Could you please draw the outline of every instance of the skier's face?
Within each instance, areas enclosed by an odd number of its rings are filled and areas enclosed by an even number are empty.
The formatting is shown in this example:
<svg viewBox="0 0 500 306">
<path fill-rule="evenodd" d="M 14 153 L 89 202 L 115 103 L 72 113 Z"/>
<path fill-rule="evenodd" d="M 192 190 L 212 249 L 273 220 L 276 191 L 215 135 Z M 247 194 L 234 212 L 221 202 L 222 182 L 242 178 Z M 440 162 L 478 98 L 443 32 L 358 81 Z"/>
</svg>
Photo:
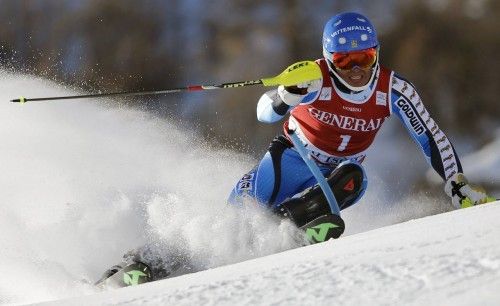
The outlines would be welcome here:
<svg viewBox="0 0 500 306">
<path fill-rule="evenodd" d="M 371 48 L 349 52 L 337 52 L 331 54 L 331 62 L 334 68 L 342 79 L 351 86 L 356 87 L 361 87 L 366 85 L 370 81 L 372 74 L 372 70 L 376 63 L 378 55 L 376 46 Z"/>
<path fill-rule="evenodd" d="M 351 86 L 356 87 L 361 87 L 366 85 L 369 81 L 371 77 L 372 71 L 373 68 L 363 69 L 357 66 L 356 66 L 349 70 L 337 70 L 337 72 L 341 78 Z"/>
</svg>

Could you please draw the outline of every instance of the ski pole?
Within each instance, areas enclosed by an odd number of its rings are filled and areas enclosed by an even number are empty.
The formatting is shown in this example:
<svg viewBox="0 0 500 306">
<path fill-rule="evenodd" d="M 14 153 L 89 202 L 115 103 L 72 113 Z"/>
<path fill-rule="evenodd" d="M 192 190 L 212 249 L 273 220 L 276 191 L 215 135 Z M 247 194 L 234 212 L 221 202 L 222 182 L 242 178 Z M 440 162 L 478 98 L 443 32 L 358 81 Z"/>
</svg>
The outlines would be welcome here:
<svg viewBox="0 0 500 306">
<path fill-rule="evenodd" d="M 288 132 L 289 135 L 294 147 L 309 168 L 313 175 L 316 179 L 325 196 L 330 207 L 331 212 L 336 215 L 340 217 L 340 210 L 336 199 L 332 191 L 325 178 L 321 172 L 318 166 L 310 159 L 306 150 L 298 136 L 296 134 L 296 130 L 294 126 L 290 126 L 293 122 L 290 122 Z"/>
<path fill-rule="evenodd" d="M 320 67 L 314 62 L 310 61 L 303 61 L 292 64 L 277 76 L 247 81 L 225 83 L 216 85 L 193 85 L 182 87 L 161 90 L 145 91 L 128 91 L 104 93 L 66 96 L 34 98 L 26 98 L 22 96 L 17 99 L 12 99 L 11 102 L 15 102 L 22 103 L 30 101 L 38 101 L 61 100 L 71 99 L 92 98 L 99 98 L 103 97 L 155 95 L 206 90 L 231 88 L 235 88 L 254 85 L 273 86 L 281 85 L 290 86 L 309 81 L 322 78 Z"/>
</svg>

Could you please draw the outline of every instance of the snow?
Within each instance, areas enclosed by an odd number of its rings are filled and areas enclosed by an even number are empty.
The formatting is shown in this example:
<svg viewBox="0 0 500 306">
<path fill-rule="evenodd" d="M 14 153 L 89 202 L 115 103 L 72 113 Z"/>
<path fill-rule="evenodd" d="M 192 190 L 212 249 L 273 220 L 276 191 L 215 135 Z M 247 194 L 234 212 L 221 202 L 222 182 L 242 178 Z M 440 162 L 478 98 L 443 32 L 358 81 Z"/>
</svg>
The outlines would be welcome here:
<svg viewBox="0 0 500 306">
<path fill-rule="evenodd" d="M 123 305 L 327 305 L 498 305 L 500 301 L 500 248 L 498 218 L 500 214 L 500 201 L 491 204 L 414 220 L 326 242 L 227 266 L 130 288 L 125 288 L 94 295 L 49 303 L 53 305 Z"/>
<path fill-rule="evenodd" d="M 422 195 L 414 195 L 400 200 L 397 206 L 387 206 L 388 191 L 384 178 L 387 174 L 370 173 L 370 184 L 377 187 L 368 190 L 362 202 L 342 213 L 347 225 L 346 235 L 335 241 L 299 248 L 293 239 L 294 229 L 285 223 L 277 227 L 271 218 L 255 207 L 236 209 L 226 205 L 225 200 L 235 181 L 257 162 L 248 156 L 210 147 L 192 132 L 183 130 L 170 123 L 140 111 L 116 107 L 111 100 L 91 101 L 29 102 L 24 105 L 5 102 L 22 94 L 28 97 L 75 94 L 46 80 L 0 71 L 2 83 L 0 110 L 0 198 L 2 205 L 0 216 L 0 259 L 4 262 L 0 284 L 0 304 L 48 303 L 67 305 L 133 304 L 220 305 L 249 304 L 323 304 L 444 305 L 499 304 L 500 246 L 498 220 L 500 207 L 498 203 L 411 220 L 416 217 L 431 215 L 435 206 L 448 205 Z M 123 253 L 144 243 L 165 241 L 175 246 L 182 246 L 199 259 L 209 270 L 130 288 L 100 292 L 87 283 L 98 279 L 103 271 L 120 260 Z M 480 158 L 493 176 L 498 173 L 499 158 L 494 148 Z"/>
<path fill-rule="evenodd" d="M 494 141 L 486 145 L 478 151 L 466 156 L 463 162 L 467 164 L 474 164 L 474 168 L 467 172 L 467 177 L 472 181 L 484 181 L 484 183 L 488 183 L 493 185 L 500 191 L 500 153 L 500 129 L 496 131 L 497 137 Z"/>
</svg>

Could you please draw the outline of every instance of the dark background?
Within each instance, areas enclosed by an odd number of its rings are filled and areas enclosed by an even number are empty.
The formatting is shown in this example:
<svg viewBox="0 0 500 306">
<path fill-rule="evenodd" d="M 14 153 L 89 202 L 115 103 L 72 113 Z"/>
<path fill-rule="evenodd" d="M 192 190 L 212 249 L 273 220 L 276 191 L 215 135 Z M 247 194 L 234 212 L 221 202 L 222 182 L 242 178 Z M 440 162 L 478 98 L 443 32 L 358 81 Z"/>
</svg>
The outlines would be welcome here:
<svg viewBox="0 0 500 306">
<path fill-rule="evenodd" d="M 452 138 L 467 142 L 471 150 L 489 141 L 499 126 L 500 61 L 499 56 L 500 1 L 489 0 L 419 1 L 284 1 L 233 0 L 229 1 L 173 0 L 169 1 L 95 0 L 54 1 L 4 0 L 0 2 L 0 62 L 3 68 L 45 77 L 66 85 L 92 92 L 126 90 L 156 90 L 187 85 L 208 84 L 257 79 L 277 74 L 294 61 L 321 58 L 323 26 L 330 17 L 341 11 L 354 10 L 367 15 L 377 27 L 381 44 L 381 62 L 414 83 L 428 109 L 443 130 Z M 256 102 L 264 90 L 261 86 L 196 93 L 177 94 L 116 102 L 129 104 L 180 122 L 218 144 L 256 155 L 263 153 L 270 139 L 280 130 L 280 123 L 266 126 L 255 119 Z M 21 95 L 30 97 L 29 89 Z"/>
</svg>

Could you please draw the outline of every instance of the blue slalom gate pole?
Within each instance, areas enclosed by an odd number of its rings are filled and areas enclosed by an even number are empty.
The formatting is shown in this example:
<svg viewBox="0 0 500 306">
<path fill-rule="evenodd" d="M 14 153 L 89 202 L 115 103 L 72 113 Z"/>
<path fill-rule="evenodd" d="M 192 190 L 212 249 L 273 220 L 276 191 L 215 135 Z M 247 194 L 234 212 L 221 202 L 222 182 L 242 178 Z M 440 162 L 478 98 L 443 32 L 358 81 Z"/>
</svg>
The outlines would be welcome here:
<svg viewBox="0 0 500 306">
<path fill-rule="evenodd" d="M 320 187 L 325 195 L 331 211 L 334 214 L 340 216 L 340 210 L 336 199 L 331 189 L 322 173 L 319 168 L 314 161 L 310 159 L 306 150 L 298 136 L 296 134 L 294 129 L 289 128 L 288 133 L 296 150 L 309 168 L 313 175 L 316 179 Z"/>
</svg>

